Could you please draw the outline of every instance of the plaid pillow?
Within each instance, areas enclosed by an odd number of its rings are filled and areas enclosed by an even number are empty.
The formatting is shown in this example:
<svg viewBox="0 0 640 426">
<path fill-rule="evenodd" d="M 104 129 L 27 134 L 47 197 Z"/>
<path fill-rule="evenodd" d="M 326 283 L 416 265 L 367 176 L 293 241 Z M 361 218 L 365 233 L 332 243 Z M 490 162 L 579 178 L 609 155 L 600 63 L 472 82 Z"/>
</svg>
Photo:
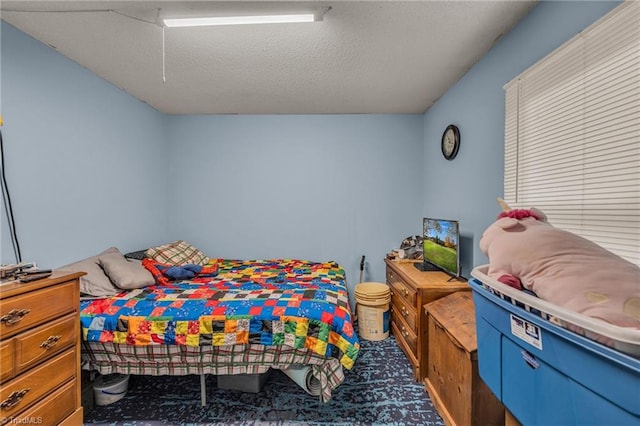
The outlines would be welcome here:
<svg viewBox="0 0 640 426">
<path fill-rule="evenodd" d="M 146 257 L 153 259 L 157 262 L 177 266 L 187 264 L 206 265 L 209 261 L 209 257 L 205 256 L 201 251 L 182 240 L 179 240 L 168 244 L 147 249 L 146 253 Z"/>
</svg>

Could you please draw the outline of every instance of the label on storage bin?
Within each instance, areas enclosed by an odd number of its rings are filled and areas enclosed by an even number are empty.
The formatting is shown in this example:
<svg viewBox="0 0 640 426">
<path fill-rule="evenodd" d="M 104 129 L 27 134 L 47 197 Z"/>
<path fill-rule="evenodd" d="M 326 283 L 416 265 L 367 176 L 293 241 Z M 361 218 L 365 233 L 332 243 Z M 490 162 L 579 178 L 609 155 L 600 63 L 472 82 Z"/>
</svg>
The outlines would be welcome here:
<svg viewBox="0 0 640 426">
<path fill-rule="evenodd" d="M 542 336 L 540 327 L 530 322 L 520 318 L 510 313 L 511 334 L 518 338 L 541 350 L 542 350 Z"/>
</svg>

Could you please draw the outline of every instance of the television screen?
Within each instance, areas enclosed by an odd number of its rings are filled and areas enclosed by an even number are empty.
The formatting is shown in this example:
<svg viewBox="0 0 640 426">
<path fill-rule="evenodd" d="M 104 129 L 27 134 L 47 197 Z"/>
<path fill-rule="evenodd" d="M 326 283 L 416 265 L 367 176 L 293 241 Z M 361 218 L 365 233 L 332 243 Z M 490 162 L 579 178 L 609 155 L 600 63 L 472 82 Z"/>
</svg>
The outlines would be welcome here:
<svg viewBox="0 0 640 426">
<path fill-rule="evenodd" d="M 457 277 L 460 276 L 459 245 L 459 223 L 455 220 L 449 220 L 429 218 L 423 218 L 423 254 L 424 264 L 422 270 L 427 270 L 429 264 L 450 274 Z"/>
</svg>

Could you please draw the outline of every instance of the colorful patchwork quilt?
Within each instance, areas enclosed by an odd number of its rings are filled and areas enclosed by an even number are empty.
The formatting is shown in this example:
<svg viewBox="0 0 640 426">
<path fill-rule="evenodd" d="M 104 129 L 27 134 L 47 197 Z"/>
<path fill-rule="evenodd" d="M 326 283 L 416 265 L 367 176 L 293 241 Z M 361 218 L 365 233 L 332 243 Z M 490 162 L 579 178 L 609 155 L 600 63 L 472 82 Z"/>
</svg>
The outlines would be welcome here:
<svg viewBox="0 0 640 426">
<path fill-rule="evenodd" d="M 297 348 L 307 348 L 320 355 L 339 359 L 343 366 L 350 369 L 357 358 L 360 345 L 352 323 L 344 270 L 335 262 L 315 262 L 289 259 L 267 260 L 244 260 L 219 259 L 210 261 L 216 263 L 218 274 L 214 277 L 200 277 L 187 281 L 173 282 L 120 293 L 113 297 L 81 302 L 81 322 L 83 339 L 90 342 L 116 343 L 141 346 L 154 345 L 218 346 L 244 344 L 256 344 Z"/>
</svg>

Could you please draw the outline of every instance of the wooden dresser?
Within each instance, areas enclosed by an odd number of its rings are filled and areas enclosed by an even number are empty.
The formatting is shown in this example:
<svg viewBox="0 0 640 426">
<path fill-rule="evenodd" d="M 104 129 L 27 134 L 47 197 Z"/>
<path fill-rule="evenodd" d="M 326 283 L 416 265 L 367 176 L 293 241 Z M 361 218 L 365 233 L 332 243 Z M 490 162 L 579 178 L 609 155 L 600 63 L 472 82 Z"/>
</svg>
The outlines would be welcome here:
<svg viewBox="0 0 640 426">
<path fill-rule="evenodd" d="M 406 355 L 413 367 L 415 380 L 422 382 L 427 373 L 428 347 L 428 332 L 427 319 L 423 311 L 423 305 L 455 292 L 463 290 L 471 290 L 465 280 L 448 280 L 452 277 L 443 272 L 422 272 L 415 267 L 412 262 L 399 263 L 385 258 L 386 268 L 386 280 L 391 289 L 392 295 L 391 318 L 391 329 L 400 347 Z"/>
<path fill-rule="evenodd" d="M 0 424 L 77 425 L 82 425 L 83 413 L 81 403 L 79 300 L 79 278 L 83 273 L 66 273 L 62 271 L 55 271 L 49 278 L 28 283 L 6 282 L 0 284 Z"/>
</svg>

